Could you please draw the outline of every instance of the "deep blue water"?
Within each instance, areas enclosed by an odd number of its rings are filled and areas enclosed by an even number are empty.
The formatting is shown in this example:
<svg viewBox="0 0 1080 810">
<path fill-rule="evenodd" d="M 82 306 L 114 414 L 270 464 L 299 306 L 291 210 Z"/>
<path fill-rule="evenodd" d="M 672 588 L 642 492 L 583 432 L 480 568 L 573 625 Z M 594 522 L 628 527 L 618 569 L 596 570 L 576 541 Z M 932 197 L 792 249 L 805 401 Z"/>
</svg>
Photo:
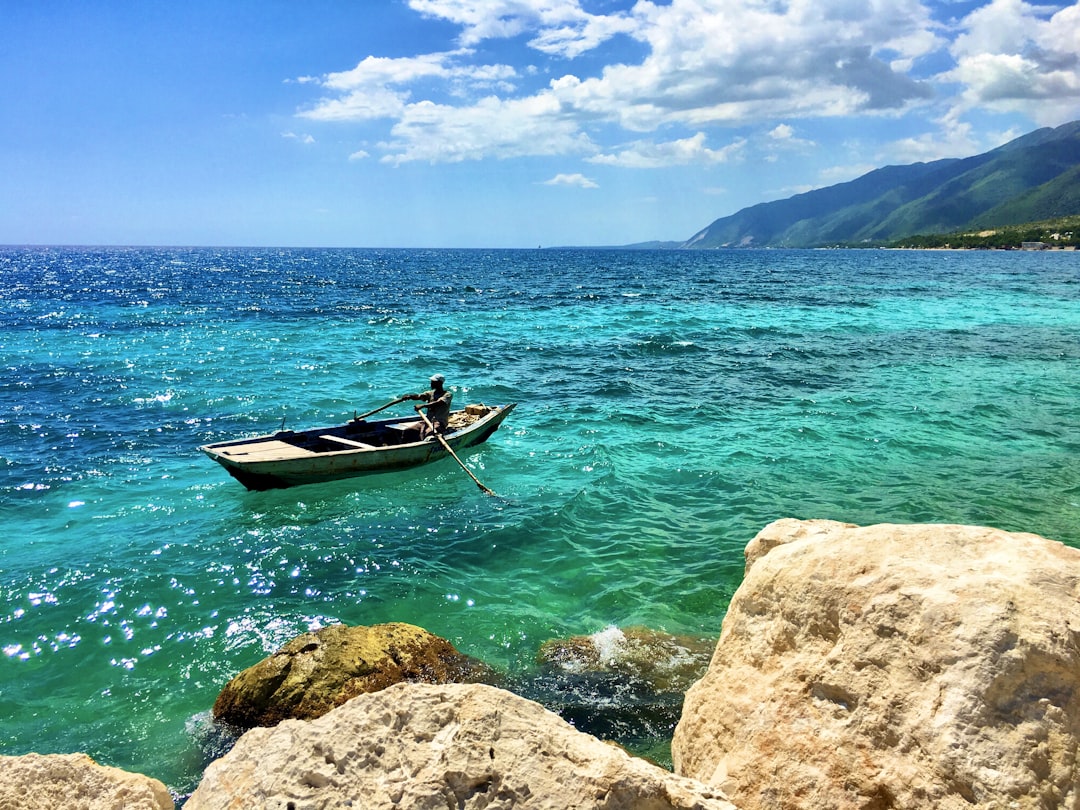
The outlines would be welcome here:
<svg viewBox="0 0 1080 810">
<path fill-rule="evenodd" d="M 1080 547 L 1080 254 L 839 251 L 712 252 L 0 248 L 0 589 L 0 753 L 87 751 L 101 762 L 156 776 L 180 794 L 193 787 L 204 763 L 207 712 L 225 681 L 298 633 L 329 622 L 412 621 L 514 677 L 528 673 L 544 640 L 638 625 L 674 633 L 715 636 L 743 570 L 742 549 L 758 530 L 780 516 L 855 522 L 959 522 L 1030 531 Z M 202 443 L 242 435 L 329 424 L 424 387 L 432 372 L 445 374 L 457 402 L 519 403 L 507 425 L 464 459 L 499 498 L 486 497 L 451 460 L 409 473 L 266 493 L 248 493 L 196 449 Z"/>
</svg>

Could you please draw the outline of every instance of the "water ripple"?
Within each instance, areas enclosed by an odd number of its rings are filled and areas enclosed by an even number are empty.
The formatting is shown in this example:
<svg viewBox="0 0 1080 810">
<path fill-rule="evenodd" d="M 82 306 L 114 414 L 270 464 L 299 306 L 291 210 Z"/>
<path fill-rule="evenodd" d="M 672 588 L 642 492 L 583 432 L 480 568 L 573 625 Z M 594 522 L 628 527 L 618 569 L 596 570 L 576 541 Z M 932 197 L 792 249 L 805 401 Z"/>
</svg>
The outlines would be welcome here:
<svg viewBox="0 0 1080 810">
<path fill-rule="evenodd" d="M 536 675 L 536 651 L 549 639 L 639 625 L 674 633 L 714 636 L 743 571 L 742 547 L 762 526 L 779 517 L 830 518 L 859 523 L 920 521 L 976 523 L 1038 533 L 1080 546 L 1079 300 L 1071 257 L 860 252 L 379 251 L 243 249 L 1 249 L 0 516 L 17 529 L 0 544 L 0 686 L 4 752 L 83 750 L 182 787 L 202 768 L 197 721 L 227 679 L 299 632 L 330 622 L 414 621 L 516 678 Z M 247 493 L 197 452 L 199 444 L 240 434 L 335 422 L 421 388 L 435 370 L 446 374 L 458 402 L 519 402 L 512 419 L 483 447 L 463 459 L 501 498 L 481 494 L 453 462 L 374 479 L 267 493 Z"/>
</svg>

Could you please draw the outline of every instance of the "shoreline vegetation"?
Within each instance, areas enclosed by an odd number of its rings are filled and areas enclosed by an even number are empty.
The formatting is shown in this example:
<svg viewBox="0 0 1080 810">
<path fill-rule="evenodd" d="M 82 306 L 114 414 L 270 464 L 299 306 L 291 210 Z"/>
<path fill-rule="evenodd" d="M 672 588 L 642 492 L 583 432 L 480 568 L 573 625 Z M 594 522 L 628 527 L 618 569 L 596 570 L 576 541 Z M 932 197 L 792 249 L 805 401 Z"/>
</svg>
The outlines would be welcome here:
<svg viewBox="0 0 1080 810">
<path fill-rule="evenodd" d="M 816 249 L 889 249 L 930 250 L 978 250 L 1073 251 L 1080 250 L 1080 215 L 1069 215 L 1049 219 L 1017 224 L 971 228 L 944 233 L 916 234 L 888 241 L 837 242 L 819 245 Z M 638 243 L 613 247 L 590 246 L 585 249 L 604 250 L 695 250 L 684 243 L 658 241 Z M 772 250 L 781 248 L 753 244 L 744 246 L 729 245 L 708 249 L 755 250 Z"/>
<path fill-rule="evenodd" d="M 941 234 L 926 234 L 914 235 L 890 242 L 883 246 L 896 249 L 933 249 L 1032 250 L 1077 250 L 1080 245 L 1080 214 L 1020 224 L 972 229 Z"/>
</svg>

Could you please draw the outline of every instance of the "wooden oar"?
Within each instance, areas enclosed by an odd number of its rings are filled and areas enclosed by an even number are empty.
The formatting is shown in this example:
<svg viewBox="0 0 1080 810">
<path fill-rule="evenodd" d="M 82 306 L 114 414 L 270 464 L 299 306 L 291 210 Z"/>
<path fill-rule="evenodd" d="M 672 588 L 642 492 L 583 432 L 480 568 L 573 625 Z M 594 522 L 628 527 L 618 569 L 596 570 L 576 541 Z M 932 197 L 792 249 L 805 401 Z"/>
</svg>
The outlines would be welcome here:
<svg viewBox="0 0 1080 810">
<path fill-rule="evenodd" d="M 437 432 L 427 414 L 418 408 L 417 412 L 438 440 L 447 451 L 476 484 L 479 488 L 487 494 L 493 496 L 498 497 L 494 492 L 481 483 L 478 479 L 460 459 L 441 434 Z"/>
<path fill-rule="evenodd" d="M 360 420 L 386 409 L 387 408 L 405 401 L 411 398 L 409 395 L 395 400 L 359 416 L 354 415 L 354 420 Z"/>
</svg>

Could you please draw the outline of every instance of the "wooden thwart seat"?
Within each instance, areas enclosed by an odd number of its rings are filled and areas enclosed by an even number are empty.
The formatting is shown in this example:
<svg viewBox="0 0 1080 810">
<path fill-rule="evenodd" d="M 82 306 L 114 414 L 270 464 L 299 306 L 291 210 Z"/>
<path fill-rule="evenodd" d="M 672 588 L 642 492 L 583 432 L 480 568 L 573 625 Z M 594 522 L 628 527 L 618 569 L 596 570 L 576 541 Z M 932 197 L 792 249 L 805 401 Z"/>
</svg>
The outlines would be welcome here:
<svg viewBox="0 0 1080 810">
<path fill-rule="evenodd" d="M 364 443 L 328 434 L 318 437 L 321 439 L 355 448 L 368 450 L 377 448 L 373 445 Z"/>
</svg>

